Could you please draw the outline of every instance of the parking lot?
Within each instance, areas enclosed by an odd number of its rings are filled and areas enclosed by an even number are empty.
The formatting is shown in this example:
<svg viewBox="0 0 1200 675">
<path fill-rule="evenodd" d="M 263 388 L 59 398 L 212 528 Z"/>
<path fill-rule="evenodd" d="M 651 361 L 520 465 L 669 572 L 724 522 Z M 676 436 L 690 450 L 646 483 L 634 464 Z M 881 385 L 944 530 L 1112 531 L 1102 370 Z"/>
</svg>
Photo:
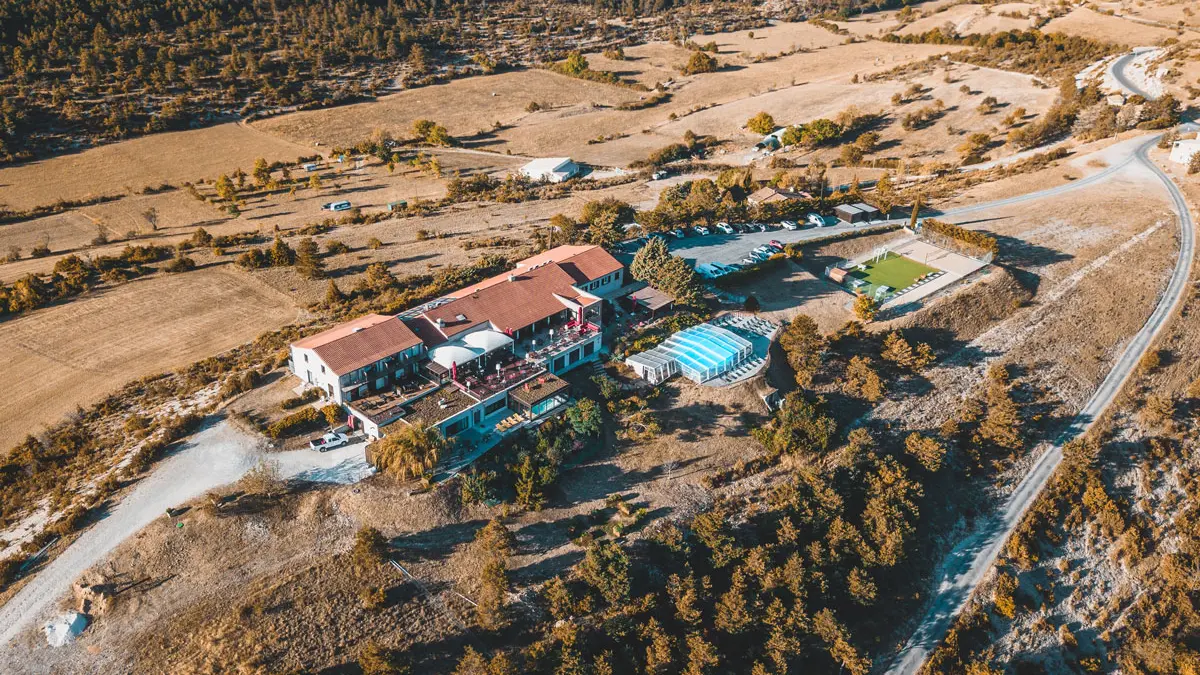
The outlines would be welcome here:
<svg viewBox="0 0 1200 675">
<path fill-rule="evenodd" d="M 851 231 L 868 231 L 886 225 L 889 221 L 878 221 L 869 225 L 855 226 L 840 222 L 833 226 L 821 227 L 806 226 L 799 230 L 791 231 L 774 224 L 765 232 L 755 232 L 726 234 L 713 230 L 707 235 L 699 235 L 689 230 L 684 238 L 680 239 L 670 235 L 666 235 L 669 250 L 675 255 L 682 257 L 694 266 L 710 263 L 729 264 L 740 264 L 756 247 L 767 244 L 774 239 L 785 244 L 821 238 Z M 627 250 L 627 257 L 631 257 L 636 250 L 631 248 Z"/>
</svg>

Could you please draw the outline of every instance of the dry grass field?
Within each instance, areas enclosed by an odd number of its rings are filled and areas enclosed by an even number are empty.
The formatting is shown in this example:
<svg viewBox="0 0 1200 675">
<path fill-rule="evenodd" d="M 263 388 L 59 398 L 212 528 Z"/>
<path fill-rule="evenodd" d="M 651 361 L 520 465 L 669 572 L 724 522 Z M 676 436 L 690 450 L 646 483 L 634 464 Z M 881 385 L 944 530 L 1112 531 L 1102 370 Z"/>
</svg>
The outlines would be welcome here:
<svg viewBox="0 0 1200 675">
<path fill-rule="evenodd" d="M 1066 15 L 1052 20 L 1043 27 L 1044 32 L 1058 32 L 1133 46 L 1145 46 L 1156 45 L 1169 38 L 1192 39 L 1200 37 L 1200 33 L 1193 31 L 1180 31 L 1141 23 L 1096 12 L 1086 7 L 1077 7 Z"/>
<path fill-rule="evenodd" d="M 779 106 L 807 108 L 811 94 L 796 85 L 812 82 L 838 81 L 850 84 L 846 63 L 863 64 L 860 74 L 880 71 L 953 48 L 924 45 L 893 46 L 876 42 L 842 45 L 842 38 L 810 24 L 782 24 L 748 38 L 748 32 L 696 37 L 698 42 L 717 41 L 719 61 L 731 67 L 719 73 L 680 77 L 676 68 L 687 60 L 688 50 L 660 42 L 626 49 L 627 61 L 612 61 L 598 54 L 587 54 L 592 69 L 611 71 L 649 86 L 674 79 L 671 101 L 638 111 L 618 111 L 614 106 L 644 96 L 635 90 L 573 79 L 542 71 L 511 73 L 457 81 L 437 87 L 406 92 L 373 102 L 321 111 L 297 113 L 255 123 L 255 128 L 302 144 L 344 142 L 365 138 L 377 127 L 404 134 L 415 118 L 431 117 L 447 126 L 452 135 L 471 135 L 490 128 L 493 120 L 503 125 L 492 137 L 467 144 L 516 155 L 541 156 L 565 155 L 601 166 L 624 166 L 681 137 L 686 130 L 730 136 L 739 134 L 742 123 L 763 104 L 760 97 L 785 88 L 789 93 L 779 97 Z M 775 55 L 795 48 L 814 50 L 759 63 L 751 62 L 757 54 Z M 524 112 L 529 101 L 550 102 L 548 109 L 533 113 Z M 435 90 L 445 111 L 434 115 L 429 105 Z M 587 141 L 610 135 L 618 139 L 589 145 Z M 705 106 L 704 114 L 688 112 Z"/>
<path fill-rule="evenodd" d="M 1030 20 L 1004 17 L 999 16 L 1000 12 L 1018 12 L 1026 15 L 1034 6 L 1024 3 L 1006 3 L 1008 4 L 990 6 L 971 4 L 954 5 L 911 22 L 896 32 L 901 35 L 923 34 L 936 28 L 942 28 L 948 25 L 953 26 L 955 34 L 963 35 L 1011 30 L 1022 30 L 1030 27 Z"/>
<path fill-rule="evenodd" d="M 286 297 L 250 280 L 246 275 L 232 269 L 204 270 L 131 282 L 64 305 L 53 306 L 0 324 L 0 351 L 7 355 L 5 372 L 14 384 L 0 401 L 0 438 L 5 438 L 4 451 L 25 435 L 56 421 L 79 405 L 87 406 L 131 380 L 179 367 L 235 346 L 298 318 L 296 306 Z"/>
<path fill-rule="evenodd" d="M 452 136 L 463 137 L 491 130 L 495 122 L 505 125 L 519 124 L 530 115 L 525 108 L 534 101 L 554 109 L 612 105 L 637 98 L 638 92 L 620 87 L 571 78 L 547 71 L 530 70 L 457 80 L 445 84 L 411 90 L 383 97 L 376 101 L 328 109 L 289 114 L 253 123 L 254 127 L 274 136 L 312 147 L 314 142 L 330 145 L 354 143 L 370 136 L 373 130 L 382 129 L 398 136 L 410 136 L 412 121 L 425 118 L 432 119 L 445 126 Z"/>
<path fill-rule="evenodd" d="M 153 135 L 41 161 L 0 169 L 0 203 L 17 210 L 53 203 L 59 200 L 75 200 L 95 196 L 128 193 L 165 183 L 178 185 L 183 182 L 212 177 L 240 166 L 248 171 L 258 156 L 271 160 L 294 161 L 298 156 L 316 154 L 316 149 L 256 133 L 236 123 L 229 123 L 203 129 Z"/>
</svg>

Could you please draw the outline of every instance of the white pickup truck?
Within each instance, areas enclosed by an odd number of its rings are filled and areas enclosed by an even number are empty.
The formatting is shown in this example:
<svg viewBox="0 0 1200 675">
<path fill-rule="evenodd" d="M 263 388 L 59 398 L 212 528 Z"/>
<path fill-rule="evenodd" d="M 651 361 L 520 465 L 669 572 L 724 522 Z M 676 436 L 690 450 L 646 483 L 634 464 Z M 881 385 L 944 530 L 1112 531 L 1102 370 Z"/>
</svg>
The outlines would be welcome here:
<svg viewBox="0 0 1200 675">
<path fill-rule="evenodd" d="M 320 452 L 324 452 L 344 445 L 348 443 L 348 438 L 346 434 L 340 433 L 328 433 L 320 437 L 309 441 L 310 448 Z"/>
</svg>

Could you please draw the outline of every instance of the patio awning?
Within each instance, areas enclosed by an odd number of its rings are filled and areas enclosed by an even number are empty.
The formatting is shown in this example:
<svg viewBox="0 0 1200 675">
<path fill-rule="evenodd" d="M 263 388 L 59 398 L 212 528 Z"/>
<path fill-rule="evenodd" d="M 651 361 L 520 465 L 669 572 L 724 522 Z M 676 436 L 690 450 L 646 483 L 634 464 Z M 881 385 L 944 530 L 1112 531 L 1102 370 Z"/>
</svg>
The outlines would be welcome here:
<svg viewBox="0 0 1200 675">
<path fill-rule="evenodd" d="M 482 351 L 458 345 L 443 345 L 433 349 L 429 353 L 430 359 L 434 362 L 446 368 L 450 368 L 454 365 L 462 365 L 475 361 L 478 357 L 482 355 Z"/>
</svg>

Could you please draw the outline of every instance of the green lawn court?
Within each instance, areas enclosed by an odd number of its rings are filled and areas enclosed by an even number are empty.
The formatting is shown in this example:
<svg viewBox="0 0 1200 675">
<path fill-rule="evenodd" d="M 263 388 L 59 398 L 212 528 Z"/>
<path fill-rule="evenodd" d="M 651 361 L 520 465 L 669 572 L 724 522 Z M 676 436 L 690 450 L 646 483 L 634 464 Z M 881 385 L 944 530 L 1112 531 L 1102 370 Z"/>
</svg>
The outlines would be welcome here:
<svg viewBox="0 0 1200 675">
<path fill-rule="evenodd" d="M 906 288 L 924 275 L 936 272 L 937 270 L 914 260 L 889 251 L 884 259 L 873 263 L 868 260 L 862 264 L 866 267 L 865 271 L 857 269 L 850 271 L 849 276 L 861 279 L 873 285 L 885 285 L 891 287 L 892 291 L 896 291 Z"/>
</svg>

